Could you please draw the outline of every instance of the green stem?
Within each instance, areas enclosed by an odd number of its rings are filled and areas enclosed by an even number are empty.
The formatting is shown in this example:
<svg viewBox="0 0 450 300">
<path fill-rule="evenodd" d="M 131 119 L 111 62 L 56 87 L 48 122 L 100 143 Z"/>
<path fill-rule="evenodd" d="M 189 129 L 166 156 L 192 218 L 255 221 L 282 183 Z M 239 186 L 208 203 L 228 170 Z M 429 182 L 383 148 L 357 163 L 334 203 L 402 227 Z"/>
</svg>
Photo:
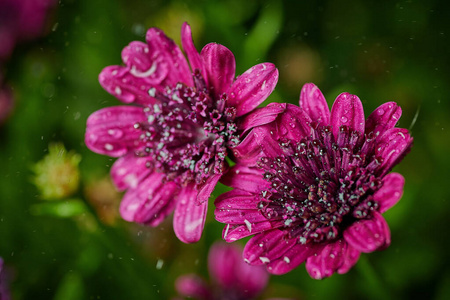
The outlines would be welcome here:
<svg viewBox="0 0 450 300">
<path fill-rule="evenodd" d="M 389 287 L 378 275 L 370 263 L 366 256 L 362 255 L 356 265 L 356 267 L 363 277 L 367 285 L 368 290 L 367 297 L 373 299 L 378 299 L 391 300 L 395 299 L 394 295 Z"/>
</svg>

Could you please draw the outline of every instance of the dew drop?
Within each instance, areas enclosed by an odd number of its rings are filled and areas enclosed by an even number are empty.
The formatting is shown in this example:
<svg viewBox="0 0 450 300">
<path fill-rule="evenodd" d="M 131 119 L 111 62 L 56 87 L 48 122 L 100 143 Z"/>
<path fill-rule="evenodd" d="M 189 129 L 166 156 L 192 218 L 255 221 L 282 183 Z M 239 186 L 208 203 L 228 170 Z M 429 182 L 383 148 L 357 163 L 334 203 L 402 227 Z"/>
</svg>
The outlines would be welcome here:
<svg viewBox="0 0 450 300">
<path fill-rule="evenodd" d="M 380 115 L 380 116 L 384 114 L 385 113 L 384 109 L 381 108 L 377 110 L 378 115 Z"/>
<path fill-rule="evenodd" d="M 343 123 L 347 123 L 348 122 L 348 118 L 344 116 L 343 117 L 342 115 L 341 120 Z"/>
</svg>

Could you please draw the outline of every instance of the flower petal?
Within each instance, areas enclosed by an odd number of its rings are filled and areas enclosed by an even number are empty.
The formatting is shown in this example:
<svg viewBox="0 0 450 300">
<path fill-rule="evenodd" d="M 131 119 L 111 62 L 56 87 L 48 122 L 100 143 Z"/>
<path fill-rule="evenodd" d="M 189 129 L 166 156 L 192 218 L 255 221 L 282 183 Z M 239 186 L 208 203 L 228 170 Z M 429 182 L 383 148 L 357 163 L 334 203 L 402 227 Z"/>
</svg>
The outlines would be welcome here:
<svg viewBox="0 0 450 300">
<path fill-rule="evenodd" d="M 111 169 L 111 176 L 114 183 L 118 190 L 121 191 L 125 190 L 129 188 L 136 188 L 140 181 L 148 175 L 151 171 L 146 165 L 150 158 L 137 156 L 133 153 L 130 153 L 116 160 Z"/>
<path fill-rule="evenodd" d="M 405 181 L 403 176 L 397 173 L 389 173 L 382 179 L 383 185 L 379 190 L 375 192 L 373 196 L 374 200 L 378 202 L 379 206 L 379 212 L 383 213 L 395 205 L 400 199 L 402 197 Z"/>
<path fill-rule="evenodd" d="M 248 210 L 252 210 L 257 208 L 258 200 L 257 196 L 249 192 L 238 189 L 233 190 L 229 191 L 222 194 L 217 197 L 214 204 L 215 204 L 216 209 L 235 209 L 239 210 L 243 209 Z M 226 215 L 220 214 L 220 216 L 226 217 L 224 218 L 219 218 L 216 214 L 216 219 L 220 222 L 224 223 L 228 223 L 228 218 L 227 220 Z"/>
<path fill-rule="evenodd" d="M 203 279 L 198 276 L 194 274 L 185 275 L 181 276 L 177 279 L 175 283 L 175 287 L 178 293 L 183 296 L 187 297 L 191 297 L 195 299 L 202 300 L 208 300 L 213 298 L 212 294 L 207 284 Z"/>
<path fill-rule="evenodd" d="M 297 244 L 297 240 L 287 237 L 287 233 L 283 231 L 275 229 L 256 235 L 248 241 L 244 249 L 243 258 L 249 263 L 253 265 L 261 265 L 274 260 L 280 257 L 284 253 Z"/>
<path fill-rule="evenodd" d="M 149 47 L 149 52 L 154 56 L 158 57 L 158 61 L 166 62 L 169 69 L 167 76 L 164 81 L 164 85 L 174 86 L 176 84 L 180 82 L 184 83 L 189 86 L 192 86 L 192 79 L 190 69 L 185 57 L 179 47 L 169 38 L 165 35 L 163 31 L 157 28 L 150 28 L 146 34 L 146 40 Z"/>
<path fill-rule="evenodd" d="M 270 103 L 265 107 L 256 109 L 241 119 L 238 125 L 240 130 L 242 131 L 242 135 L 246 134 L 249 130 L 255 127 L 267 124 L 274 121 L 278 116 L 280 114 L 284 112 L 286 108 L 286 103 Z"/>
<path fill-rule="evenodd" d="M 237 246 L 228 244 L 221 242 L 219 242 L 212 245 L 209 252 L 208 257 L 208 268 L 210 277 L 219 283 L 219 285 L 225 289 L 233 287 L 236 283 L 236 273 L 237 265 L 242 262 L 241 254 L 241 250 Z"/>
<path fill-rule="evenodd" d="M 388 102 L 383 104 L 376 109 L 371 113 L 367 119 L 365 129 L 366 133 L 373 132 L 377 136 L 381 137 L 384 133 L 386 131 L 392 128 L 394 128 L 401 116 L 402 112 L 401 108 L 394 102 Z"/>
<path fill-rule="evenodd" d="M 393 128 L 387 131 L 386 131 L 384 135 L 380 137 L 378 141 L 377 140 L 379 146 L 375 149 L 375 155 L 382 158 L 382 162 L 379 168 L 380 175 L 383 175 L 390 171 L 394 166 L 400 162 L 403 158 L 410 150 L 412 145 L 413 139 L 409 134 L 407 129 L 399 128 Z"/>
<path fill-rule="evenodd" d="M 176 202 L 174 198 L 179 189 L 176 184 L 172 182 L 163 182 L 164 174 L 155 172 L 154 172 L 140 182 L 136 189 L 129 189 L 124 196 L 120 206 L 120 212 L 123 219 L 132 222 L 136 222 L 152 226 L 156 226 L 162 222 L 166 216 L 172 212 Z"/>
<path fill-rule="evenodd" d="M 346 252 L 343 253 L 343 261 L 341 265 L 337 270 L 338 275 L 339 274 L 344 274 L 348 272 L 356 263 L 359 259 L 361 252 L 352 247 L 350 244 L 346 243 L 347 245 Z"/>
<path fill-rule="evenodd" d="M 134 128 L 134 125 L 139 122 L 144 122 L 146 118 L 142 108 L 130 106 L 116 106 L 114 107 L 108 107 L 97 111 L 90 115 L 87 121 L 87 125 L 85 137 L 85 142 L 88 148 L 96 153 L 108 155 L 114 157 L 119 157 L 124 155 L 129 151 L 141 147 L 140 135 L 143 133 L 139 130 Z"/>
<path fill-rule="evenodd" d="M 321 279 L 329 277 L 339 270 L 343 273 L 347 272 L 356 262 L 359 257 L 359 253 L 352 248 L 348 248 L 348 244 L 345 240 L 341 239 L 333 243 L 328 244 L 316 255 L 309 256 L 306 263 L 306 268 L 310 276 L 315 279 Z"/>
<path fill-rule="evenodd" d="M 222 45 L 214 43 L 209 43 L 202 49 L 201 53 L 208 78 L 208 84 L 214 96 L 218 99 L 220 95 L 227 91 L 234 81 L 236 66 L 234 54 L 229 49 Z"/>
<path fill-rule="evenodd" d="M 157 100 L 149 96 L 148 90 L 154 86 L 151 83 L 142 78 L 138 78 L 131 74 L 128 68 L 120 66 L 108 66 L 102 70 L 99 76 L 99 81 L 102 87 L 109 93 L 125 103 L 135 103 L 143 105 L 147 105 L 155 103 Z"/>
<path fill-rule="evenodd" d="M 253 128 L 241 142 L 241 143 L 233 148 L 233 160 L 239 163 L 245 164 L 250 166 L 254 166 L 259 159 L 263 156 L 270 155 L 266 153 L 279 153 L 280 150 L 277 142 L 272 135 L 273 135 L 273 131 L 267 129 L 273 127 L 273 125 L 268 125 L 266 126 L 260 126 Z"/>
<path fill-rule="evenodd" d="M 306 112 L 311 119 L 315 121 L 324 126 L 329 125 L 330 121 L 330 111 L 327 103 L 322 93 L 318 87 L 312 83 L 306 83 L 303 87 L 300 94 L 300 99 L 299 103 L 301 108 Z"/>
<path fill-rule="evenodd" d="M 359 98 L 355 95 L 347 93 L 341 93 L 336 99 L 332 107 L 331 112 L 331 119 L 330 121 L 333 128 L 333 135 L 337 138 L 340 127 L 345 125 L 349 127 L 350 129 L 358 131 L 362 134 L 364 134 L 365 127 L 364 112 L 362 104 Z"/>
<path fill-rule="evenodd" d="M 227 106 L 236 108 L 237 112 L 236 116 L 238 117 L 250 112 L 260 104 L 271 94 L 275 87 L 278 80 L 278 71 L 274 65 L 270 63 L 263 63 L 254 66 L 238 77 L 228 91 L 228 99 Z"/>
<path fill-rule="evenodd" d="M 296 244 L 285 252 L 277 259 L 267 264 L 267 268 L 270 273 L 278 275 L 282 275 L 288 273 L 294 269 L 302 263 L 309 257 L 313 255 L 320 250 L 323 246 L 312 244 L 303 245 L 301 244 Z"/>
<path fill-rule="evenodd" d="M 181 33 L 181 38 L 182 46 L 189 60 L 191 68 L 193 73 L 198 69 L 201 73 L 207 84 L 208 82 L 208 77 L 203 63 L 202 58 L 196 49 L 193 42 L 191 28 L 185 21 L 182 26 Z"/>
<path fill-rule="evenodd" d="M 208 177 L 205 183 L 203 183 L 199 188 L 198 186 L 199 191 L 197 197 L 197 201 L 200 203 L 207 202 L 216 185 L 220 178 L 221 178 L 222 174 L 216 174 Z"/>
<path fill-rule="evenodd" d="M 251 224 L 251 227 L 246 224 L 244 225 L 235 225 L 227 224 L 222 232 L 222 236 L 224 240 L 228 242 L 232 242 L 245 237 L 276 228 L 278 228 L 284 225 L 284 220 L 278 221 L 273 221 L 273 222 L 266 220 L 267 221 Z"/>
<path fill-rule="evenodd" d="M 193 243 L 198 241 L 201 237 L 204 226 L 208 204 L 207 200 L 201 203 L 197 202 L 197 196 L 198 192 L 194 185 L 188 185 L 180 191 L 178 198 L 178 203 L 175 209 L 173 224 L 176 236 L 184 243 Z"/>
<path fill-rule="evenodd" d="M 221 183 L 234 188 L 238 188 L 242 190 L 258 194 L 262 191 L 270 188 L 270 183 L 263 178 L 263 171 L 259 169 L 255 168 L 250 168 L 245 165 L 241 164 L 235 164 L 221 179 Z"/>
<path fill-rule="evenodd" d="M 352 246 L 357 250 L 361 252 L 367 253 L 386 248 L 390 245 L 390 231 L 387 223 L 381 215 L 377 212 L 373 212 L 373 219 L 359 221 L 353 224 L 348 228 L 344 232 L 344 239 Z"/>
</svg>

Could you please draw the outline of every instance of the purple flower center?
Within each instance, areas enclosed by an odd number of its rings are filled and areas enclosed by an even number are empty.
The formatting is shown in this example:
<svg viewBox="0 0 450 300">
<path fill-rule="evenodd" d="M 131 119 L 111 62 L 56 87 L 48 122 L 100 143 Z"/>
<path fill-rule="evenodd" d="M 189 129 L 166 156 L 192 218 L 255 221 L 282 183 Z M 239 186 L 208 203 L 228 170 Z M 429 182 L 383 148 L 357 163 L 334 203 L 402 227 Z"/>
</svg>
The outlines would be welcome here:
<svg viewBox="0 0 450 300">
<path fill-rule="evenodd" d="M 373 199 L 373 195 L 381 186 L 381 182 L 378 178 L 377 170 L 381 163 L 381 158 L 375 156 L 375 141 L 373 133 L 363 136 L 357 131 L 352 130 L 345 126 L 341 126 L 336 140 L 329 125 L 325 127 L 312 124 L 311 135 L 302 139 L 300 142 L 288 140 L 280 140 L 280 146 L 283 152 L 276 158 L 263 157 L 257 165 L 265 171 L 264 179 L 271 183 L 271 188 L 262 192 L 260 196 L 259 208 L 267 219 L 283 219 L 285 228 L 291 237 L 298 238 L 300 243 L 304 244 L 312 241 L 317 243 L 334 240 L 340 237 L 344 229 L 357 220 L 369 218 L 373 210 L 378 210 L 379 204 Z"/>
<path fill-rule="evenodd" d="M 146 146 L 137 155 L 152 157 L 147 166 L 166 174 L 166 180 L 175 180 L 182 185 L 189 182 L 202 183 L 212 174 L 221 174 L 225 167 L 225 159 L 228 147 L 233 147 L 239 143 L 239 138 L 236 133 L 237 127 L 234 122 L 236 111 L 234 107 L 226 107 L 227 95 L 223 93 L 218 100 L 211 97 L 203 78 L 198 70 L 194 74 L 194 87 L 189 87 L 179 82 L 174 88 L 166 87 L 165 91 L 160 91 L 154 88 L 149 90 L 149 95 L 158 100 L 155 104 L 145 107 L 144 111 L 147 117 L 147 122 L 134 124 L 136 129 L 142 130 L 141 139 Z"/>
</svg>

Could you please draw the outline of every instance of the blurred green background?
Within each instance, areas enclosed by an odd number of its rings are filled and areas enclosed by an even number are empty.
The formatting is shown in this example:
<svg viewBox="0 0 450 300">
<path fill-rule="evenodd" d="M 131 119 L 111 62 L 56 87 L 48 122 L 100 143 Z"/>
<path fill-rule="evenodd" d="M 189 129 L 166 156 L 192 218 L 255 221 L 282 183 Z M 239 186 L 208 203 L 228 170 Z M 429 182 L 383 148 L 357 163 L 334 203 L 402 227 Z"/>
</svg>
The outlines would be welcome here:
<svg viewBox="0 0 450 300">
<path fill-rule="evenodd" d="M 184 245 L 174 237 L 170 219 L 157 228 L 146 228 L 120 220 L 116 211 L 120 198 L 109 181 L 108 172 L 114 160 L 91 152 L 84 145 L 85 122 L 89 115 L 100 108 L 121 104 L 99 86 L 97 78 L 103 67 L 121 63 L 120 52 L 132 40 L 143 40 L 147 27 L 158 26 L 179 43 L 181 23 L 190 22 L 198 51 L 208 42 L 218 42 L 232 50 L 237 59 L 237 75 L 261 61 L 275 62 L 280 72 L 279 84 L 267 103 L 275 101 L 297 103 L 301 86 L 306 82 L 315 82 L 324 93 L 330 106 L 338 94 L 345 91 L 357 94 L 363 102 L 366 115 L 385 101 L 397 101 L 404 111 L 398 126 L 410 129 L 415 140 L 413 150 L 395 170 L 406 177 L 404 196 L 396 206 L 385 214 L 392 233 L 392 245 L 385 251 L 362 255 L 357 265 L 348 273 L 316 282 L 308 276 L 303 265 L 287 275 L 272 277 L 263 297 L 279 296 L 300 299 L 414 299 L 450 299 L 449 235 L 450 193 L 447 189 L 450 166 L 450 30 L 450 6 L 447 1 L 365 1 L 361 0 L 309 1 L 215 1 L 61 0 L 48 14 L 45 37 L 16 46 L 12 56 L 2 67 L 5 82 L 12 88 L 15 99 L 15 110 L 0 128 L 0 255 L 7 265 L 13 299 L 168 299 L 175 295 L 174 282 L 179 275 L 193 272 L 207 277 L 206 258 L 210 245 L 221 237 L 222 224 L 215 222 L 211 204 L 204 234 L 199 244 Z M 49 143 L 62 142 L 66 148 L 81 155 L 79 190 L 68 199 L 47 202 L 33 183 L 35 164 L 48 153 Z"/>
</svg>

